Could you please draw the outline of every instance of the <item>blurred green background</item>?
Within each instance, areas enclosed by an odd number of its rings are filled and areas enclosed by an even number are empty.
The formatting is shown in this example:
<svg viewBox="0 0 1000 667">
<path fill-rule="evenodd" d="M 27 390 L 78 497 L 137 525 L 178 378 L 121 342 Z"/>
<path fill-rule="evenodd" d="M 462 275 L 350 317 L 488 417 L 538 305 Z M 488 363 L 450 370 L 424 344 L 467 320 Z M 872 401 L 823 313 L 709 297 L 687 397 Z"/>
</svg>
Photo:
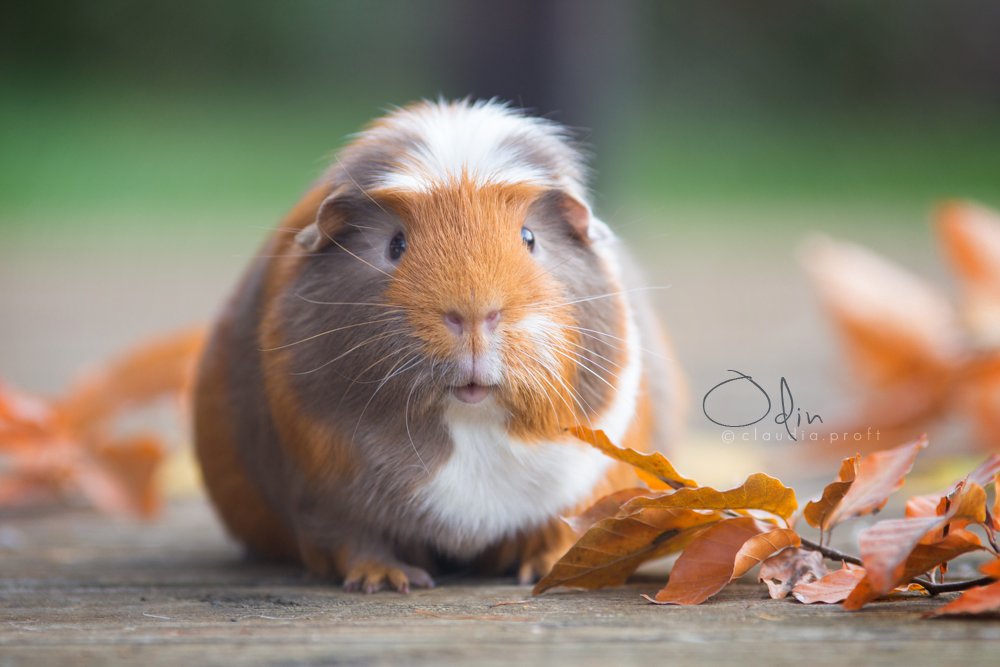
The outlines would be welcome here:
<svg viewBox="0 0 1000 667">
<path fill-rule="evenodd" d="M 122 349 L 136 338 L 214 316 L 258 243 L 353 133 L 384 109 L 426 97 L 498 96 L 575 127 L 594 153 L 596 209 L 630 242 L 653 283 L 673 285 L 654 297 L 676 340 L 678 358 L 690 375 L 694 403 L 732 367 L 756 374 L 772 387 L 786 375 L 805 409 L 824 411 L 835 395 L 828 380 L 839 372 L 834 343 L 794 260 L 796 245 L 817 230 L 866 243 L 933 281 L 948 285 L 927 229 L 927 211 L 941 197 L 965 197 L 1000 206 L 1000 3 L 984 0 L 786 0 L 674 2 L 577 0 L 431 1 L 410 3 L 301 0 L 54 0 L 3 3 L 0 23 L 0 376 L 26 388 L 55 392 L 77 369 Z"/>
<path fill-rule="evenodd" d="M 438 0 L 417 3 L 233 0 L 57 0 L 44 3 L 6 3 L 0 23 L 0 214 L 8 226 L 42 211 L 264 209 L 277 216 L 321 170 L 329 153 L 382 109 L 424 97 L 500 96 L 577 127 L 597 155 L 599 204 L 605 214 L 640 200 L 662 202 L 802 200 L 926 203 L 943 196 L 967 196 L 1000 203 L 1000 9 L 995 2 L 929 1 L 604 2 L 597 0 L 474 2 Z"/>
</svg>

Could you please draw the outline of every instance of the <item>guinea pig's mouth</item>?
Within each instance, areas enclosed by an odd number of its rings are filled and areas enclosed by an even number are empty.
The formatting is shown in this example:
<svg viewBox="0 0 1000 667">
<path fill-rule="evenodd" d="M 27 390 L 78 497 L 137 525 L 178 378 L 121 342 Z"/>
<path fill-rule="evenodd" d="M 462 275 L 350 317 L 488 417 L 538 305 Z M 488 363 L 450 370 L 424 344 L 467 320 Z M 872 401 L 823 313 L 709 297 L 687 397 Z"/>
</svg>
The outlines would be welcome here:
<svg viewBox="0 0 1000 667">
<path fill-rule="evenodd" d="M 457 399 L 468 404 L 477 404 L 486 399 L 490 392 L 491 387 L 472 383 L 452 387 L 452 392 Z"/>
</svg>

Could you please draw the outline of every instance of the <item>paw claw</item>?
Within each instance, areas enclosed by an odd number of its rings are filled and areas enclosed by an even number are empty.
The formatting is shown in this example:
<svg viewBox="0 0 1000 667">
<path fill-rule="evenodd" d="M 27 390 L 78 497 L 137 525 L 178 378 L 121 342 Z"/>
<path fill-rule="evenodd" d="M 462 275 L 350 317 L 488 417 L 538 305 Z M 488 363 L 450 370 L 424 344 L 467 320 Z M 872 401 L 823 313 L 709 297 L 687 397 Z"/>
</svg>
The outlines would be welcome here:
<svg viewBox="0 0 1000 667">
<path fill-rule="evenodd" d="M 404 594 L 409 593 L 411 584 L 418 587 L 432 588 L 434 583 L 430 576 L 422 569 L 400 564 L 396 567 L 390 566 L 374 560 L 365 560 L 356 564 L 349 572 L 344 585 L 345 590 L 350 592 L 362 590 L 368 595 L 373 594 L 381 590 L 394 590 Z"/>
</svg>

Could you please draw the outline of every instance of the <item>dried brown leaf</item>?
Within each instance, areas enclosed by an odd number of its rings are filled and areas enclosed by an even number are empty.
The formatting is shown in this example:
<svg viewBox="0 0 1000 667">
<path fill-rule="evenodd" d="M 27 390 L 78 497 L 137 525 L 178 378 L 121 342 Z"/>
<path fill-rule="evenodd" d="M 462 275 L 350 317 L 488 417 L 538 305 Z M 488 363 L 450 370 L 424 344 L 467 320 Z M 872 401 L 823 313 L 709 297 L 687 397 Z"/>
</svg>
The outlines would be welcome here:
<svg viewBox="0 0 1000 667">
<path fill-rule="evenodd" d="M 927 446 L 927 439 L 924 435 L 914 441 L 892 449 L 875 452 L 861 460 L 854 482 L 837 507 L 826 518 L 825 522 L 829 530 L 841 522 L 880 510 L 886 503 L 890 494 L 902 486 L 905 475 L 909 472 L 918 451 Z"/>
<path fill-rule="evenodd" d="M 995 581 L 994 583 L 970 589 L 966 591 L 957 599 L 924 616 L 933 616 L 963 614 L 973 614 L 1000 611 L 1000 581 Z M 982 565 L 981 571 L 986 575 L 994 579 L 1000 580 L 1000 558 Z"/>
<path fill-rule="evenodd" d="M 888 592 L 903 579 L 903 571 L 907 567 L 910 554 L 926 535 L 942 529 L 950 523 L 963 522 L 981 523 L 985 522 L 986 494 L 978 484 L 971 483 L 961 486 L 950 498 L 950 507 L 939 516 L 893 520 L 879 522 L 862 532 L 858 538 L 863 563 L 868 573 L 868 581 L 873 591 L 880 594 Z"/>
<path fill-rule="evenodd" d="M 795 548 L 799 547 L 801 543 L 800 537 L 794 530 L 779 528 L 752 538 L 745 543 L 736 556 L 734 567 L 733 579 L 741 577 L 753 567 L 761 563 L 781 551 L 790 547 Z"/>
<path fill-rule="evenodd" d="M 30 447 L 40 438 L 44 438 L 55 429 L 58 416 L 47 400 L 8 388 L 0 382 L 0 451 L 12 451 L 26 446 Z"/>
<path fill-rule="evenodd" d="M 974 614 L 1000 611 L 1000 581 L 965 591 L 959 598 L 924 616 L 934 616 L 964 614 Z"/>
<path fill-rule="evenodd" d="M 1000 454 L 994 453 L 975 469 L 968 474 L 967 478 L 969 481 L 985 487 L 995 480 L 1000 472 Z"/>
<path fill-rule="evenodd" d="M 129 438 L 117 441 L 95 448 L 94 458 L 112 479 L 112 483 L 119 491 L 123 499 L 112 504 L 98 505 L 99 509 L 118 514 L 137 513 L 141 516 L 151 516 L 157 513 L 161 507 L 162 499 L 156 484 L 155 473 L 165 454 L 160 438 L 152 434 L 141 434 Z M 87 487 L 88 481 L 81 475 L 81 485 Z"/>
<path fill-rule="evenodd" d="M 563 519 L 578 536 L 584 535 L 589 529 L 602 520 L 615 517 L 620 511 L 622 504 L 636 497 L 650 495 L 651 491 L 646 488 L 632 488 L 621 490 L 605 496 L 599 500 L 590 508 L 582 513 L 572 517 L 563 517 Z"/>
<path fill-rule="evenodd" d="M 827 574 L 817 581 L 797 585 L 792 591 L 792 595 L 800 602 L 807 604 L 820 602 L 830 604 L 839 603 L 847 599 L 856 586 L 864 579 L 866 573 L 863 568 L 845 568 Z"/>
<path fill-rule="evenodd" d="M 939 243 L 959 283 L 961 300 L 961 314 L 964 323 L 976 342 L 982 345 L 995 346 L 1000 340 L 1000 213 L 970 202 L 952 201 L 939 206 L 936 216 Z"/>
<path fill-rule="evenodd" d="M 956 359 L 961 355 L 963 335 L 956 315 L 944 293 L 903 268 L 861 246 L 824 239 L 817 239 L 804 250 L 802 265 L 810 277 L 842 340 L 855 375 L 869 388 L 882 389 L 915 381 L 941 398 Z"/>
<path fill-rule="evenodd" d="M 843 607 L 849 610 L 856 610 L 873 600 L 890 591 L 901 583 L 906 582 L 940 565 L 968 552 L 982 549 L 981 543 L 977 535 L 959 528 L 940 541 L 929 545 L 917 544 L 907 559 L 900 576 L 893 581 L 889 587 L 881 591 L 874 588 L 868 573 L 844 602 Z"/>
<path fill-rule="evenodd" d="M 787 520 L 797 508 L 794 490 L 786 487 L 778 480 L 762 473 L 752 474 L 740 487 L 722 492 L 706 487 L 680 489 L 674 492 L 651 498 L 638 497 L 623 505 L 623 511 L 632 511 L 646 507 L 669 508 L 682 508 L 704 510 L 741 510 L 754 509 L 770 512 Z"/>
<path fill-rule="evenodd" d="M 1000 531 L 1000 476 L 994 481 L 994 495 L 995 499 L 994 506 L 992 511 L 993 525 L 994 530 Z"/>
<path fill-rule="evenodd" d="M 812 501 L 807 504 L 803 512 L 803 516 L 809 525 L 825 531 L 830 529 L 827 520 L 841 503 L 855 481 L 861 459 L 860 454 L 844 459 L 841 470 L 836 480 L 825 487 L 822 497 L 819 501 Z"/>
<path fill-rule="evenodd" d="M 912 497 L 906 502 L 906 517 L 910 518 L 936 516 L 940 500 L 954 491 L 963 480 L 959 480 L 945 491 Z M 967 480 L 983 487 L 988 486 L 997 476 L 1000 471 L 1000 454 L 993 454 L 967 475 Z"/>
<path fill-rule="evenodd" d="M 676 489 L 684 487 L 698 487 L 697 483 L 693 480 L 685 478 L 678 473 L 667 459 L 659 452 L 644 454 L 629 448 L 620 448 L 613 444 L 601 430 L 595 431 L 582 426 L 577 426 L 568 430 L 576 437 L 586 442 L 611 457 L 634 466 L 642 479 L 654 489 Z"/>
<path fill-rule="evenodd" d="M 697 604 L 717 593 L 733 579 L 738 555 L 749 540 L 762 533 L 768 532 L 771 527 L 750 517 L 743 517 L 723 521 L 714 525 L 692 540 L 673 566 L 667 586 L 658 592 L 655 599 L 655 603 L 688 605 Z"/>
<path fill-rule="evenodd" d="M 0 505 L 13 504 L 81 495 L 97 508 L 112 513 L 151 516 L 159 506 L 159 495 L 154 485 L 154 472 L 165 454 L 159 438 L 151 434 L 119 438 L 114 436 L 116 420 L 127 411 L 163 396 L 179 398 L 188 390 L 205 332 L 199 329 L 144 344 L 128 352 L 101 371 L 93 373 L 63 401 L 47 401 L 0 387 L 0 451 L 7 453 L 0 475 Z"/>
<path fill-rule="evenodd" d="M 131 349 L 104 368 L 91 373 L 79 382 L 59 408 L 62 417 L 73 430 L 82 431 L 106 421 L 121 411 L 150 401 L 162 396 L 184 392 L 192 382 L 196 364 L 205 341 L 206 331 L 199 327 L 170 336 L 151 339 Z"/>
<path fill-rule="evenodd" d="M 767 559 L 762 563 L 758 581 L 764 582 L 768 587 L 770 595 L 773 599 L 782 599 L 800 583 L 809 583 L 817 581 L 830 572 L 824 564 L 823 556 L 819 552 L 805 549 L 794 548 L 784 550 Z"/>
<path fill-rule="evenodd" d="M 590 528 L 535 587 L 532 594 L 537 595 L 553 587 L 591 589 L 621 585 L 644 562 L 681 550 L 704 528 L 719 521 L 720 517 L 711 513 L 703 513 L 682 509 L 644 509 L 625 516 L 604 519 Z"/>
<path fill-rule="evenodd" d="M 947 492 L 943 492 L 940 494 L 930 494 L 919 496 L 913 496 L 907 502 L 905 508 L 905 514 L 906 518 L 918 518 L 935 517 L 937 514 L 937 508 L 942 498 Z"/>
</svg>

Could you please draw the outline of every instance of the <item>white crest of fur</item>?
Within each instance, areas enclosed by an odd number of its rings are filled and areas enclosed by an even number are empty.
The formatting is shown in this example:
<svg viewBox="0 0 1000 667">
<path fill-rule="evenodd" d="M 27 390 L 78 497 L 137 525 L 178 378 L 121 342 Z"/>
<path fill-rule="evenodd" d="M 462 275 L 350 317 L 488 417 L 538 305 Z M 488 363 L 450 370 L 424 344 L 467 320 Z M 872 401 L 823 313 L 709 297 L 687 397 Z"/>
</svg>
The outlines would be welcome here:
<svg viewBox="0 0 1000 667">
<path fill-rule="evenodd" d="M 588 207 L 582 155 L 570 143 L 566 129 L 547 119 L 532 117 L 494 100 L 473 102 L 464 100 L 456 102 L 424 102 L 392 112 L 378 125 L 367 132 L 372 138 L 407 147 L 375 180 L 374 188 L 427 192 L 465 176 L 478 185 L 525 183 L 564 190 Z"/>
</svg>

